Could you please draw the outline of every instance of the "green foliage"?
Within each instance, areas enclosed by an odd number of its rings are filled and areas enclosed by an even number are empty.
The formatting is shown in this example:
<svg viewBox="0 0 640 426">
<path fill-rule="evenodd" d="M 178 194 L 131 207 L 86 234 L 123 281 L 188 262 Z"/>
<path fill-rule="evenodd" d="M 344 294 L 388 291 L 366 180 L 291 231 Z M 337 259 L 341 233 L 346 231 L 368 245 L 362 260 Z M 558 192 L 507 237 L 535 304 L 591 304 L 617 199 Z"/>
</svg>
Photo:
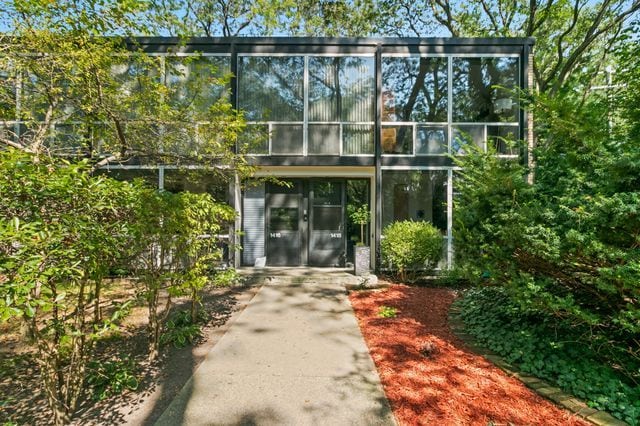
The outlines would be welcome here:
<svg viewBox="0 0 640 426">
<path fill-rule="evenodd" d="M 242 277 L 236 270 L 232 268 L 227 268 L 229 269 L 217 270 L 209 277 L 211 285 L 215 287 L 228 287 L 236 285 L 242 283 Z"/>
<path fill-rule="evenodd" d="M 353 223 L 360 225 L 360 240 L 357 245 L 365 245 L 365 241 L 364 228 L 370 221 L 371 213 L 368 204 L 364 204 L 359 207 L 351 204 L 347 205 L 347 212 L 349 217 Z"/>
<path fill-rule="evenodd" d="M 443 240 L 441 232 L 428 222 L 400 221 L 388 225 L 383 231 L 383 237 L 381 241 L 381 250 L 383 263 L 388 265 L 397 272 L 402 280 L 406 279 L 407 270 L 413 271 L 425 268 L 434 268 L 442 256 Z"/>
<path fill-rule="evenodd" d="M 458 261 L 466 270 L 471 281 L 503 285 L 513 300 L 524 308 L 567 320 L 578 326 L 589 326 L 590 334 L 581 341 L 592 348 L 603 362 L 623 364 L 629 359 L 640 359 L 637 337 L 640 332 L 640 195 L 640 154 L 637 149 L 637 139 L 622 128 L 619 133 L 609 131 L 606 104 L 596 96 L 583 100 L 541 97 L 532 105 L 540 126 L 533 185 L 527 182 L 527 170 L 516 162 L 499 160 L 494 153 L 472 152 L 455 160 L 462 169 L 457 175 L 456 187 L 454 235 Z M 640 79 L 629 79 L 627 90 L 637 92 L 640 85 Z M 638 372 L 624 371 L 631 379 Z"/>
<path fill-rule="evenodd" d="M 378 316 L 382 318 L 394 318 L 396 317 L 398 312 L 396 308 L 383 305 L 382 307 L 381 305 L 378 311 Z"/>
<path fill-rule="evenodd" d="M 122 394 L 125 390 L 135 391 L 140 383 L 135 373 L 135 364 L 131 358 L 123 358 L 122 359 L 107 361 L 91 361 L 88 365 L 88 371 L 86 381 L 91 389 L 93 400 L 102 400 L 110 396 Z"/>
<path fill-rule="evenodd" d="M 592 330 L 586 325 L 577 326 L 564 319 L 541 314 L 514 302 L 507 291 L 501 288 L 484 287 L 468 290 L 456 303 L 460 308 L 466 331 L 473 335 L 479 343 L 503 356 L 509 363 L 516 363 L 520 370 L 554 383 L 566 391 L 587 401 L 590 406 L 610 412 L 616 417 L 634 425 L 640 424 L 640 388 L 638 384 L 640 365 L 637 361 L 627 360 L 626 364 L 614 363 L 604 364 L 594 349 L 583 343 Z M 635 380 L 630 380 L 628 372 L 634 372 Z"/>
<path fill-rule="evenodd" d="M 172 344 L 175 348 L 182 348 L 188 344 L 192 344 L 194 340 L 202 336 L 201 328 L 201 324 L 207 320 L 207 315 L 203 311 L 199 311 L 197 321 L 193 322 L 190 311 L 180 311 L 167 321 L 164 333 L 161 336 L 160 341 L 162 345 Z"/>
<path fill-rule="evenodd" d="M 39 352 L 36 358 L 56 424 L 68 422 L 82 392 L 86 362 L 92 358 L 95 341 L 105 332 L 116 328 L 127 304 L 118 305 L 110 319 L 100 316 L 101 294 L 101 281 L 107 270 L 128 258 L 133 237 L 131 224 L 138 186 L 90 175 L 87 162 L 70 163 L 45 157 L 37 157 L 12 149 L 0 151 L 0 319 L 4 321 L 16 318 L 24 320 Z"/>
<path fill-rule="evenodd" d="M 160 342 L 160 331 L 164 318 L 159 315 L 160 307 L 159 303 L 161 292 L 166 291 L 170 296 L 163 311 L 168 312 L 172 296 L 190 295 L 191 299 L 191 310 L 194 323 L 200 301 L 200 292 L 208 283 L 208 272 L 222 256 L 222 250 L 216 246 L 217 240 L 213 237 L 218 234 L 224 225 L 234 218 L 235 214 L 234 210 L 225 204 L 217 203 L 208 193 L 196 194 L 185 192 L 175 194 L 163 191 L 145 190 L 141 194 L 136 216 L 136 247 L 138 255 L 136 267 L 148 305 L 149 321 L 148 329 L 149 347 L 149 360 L 157 358 Z"/>
</svg>

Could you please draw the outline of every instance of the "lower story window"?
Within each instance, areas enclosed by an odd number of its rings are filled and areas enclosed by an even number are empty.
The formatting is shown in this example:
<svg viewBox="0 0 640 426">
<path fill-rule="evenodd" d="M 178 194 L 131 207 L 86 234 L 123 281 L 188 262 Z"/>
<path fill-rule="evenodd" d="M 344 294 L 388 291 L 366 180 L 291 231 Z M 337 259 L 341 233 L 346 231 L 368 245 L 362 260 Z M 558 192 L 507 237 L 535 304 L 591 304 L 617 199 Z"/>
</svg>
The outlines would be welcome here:
<svg viewBox="0 0 640 426">
<path fill-rule="evenodd" d="M 425 170 L 391 171 L 384 170 L 382 176 L 382 229 L 394 221 L 410 220 L 430 222 L 436 227 L 446 233 L 447 227 L 447 185 L 448 179 L 446 170 Z"/>
</svg>

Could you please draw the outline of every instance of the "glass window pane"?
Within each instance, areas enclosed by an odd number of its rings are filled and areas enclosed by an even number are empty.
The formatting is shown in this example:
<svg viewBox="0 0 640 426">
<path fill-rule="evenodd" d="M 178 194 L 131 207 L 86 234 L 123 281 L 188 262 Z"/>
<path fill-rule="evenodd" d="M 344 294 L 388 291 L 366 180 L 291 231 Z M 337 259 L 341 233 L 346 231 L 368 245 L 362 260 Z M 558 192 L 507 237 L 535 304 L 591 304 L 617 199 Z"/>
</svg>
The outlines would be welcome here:
<svg viewBox="0 0 640 426">
<path fill-rule="evenodd" d="M 297 56 L 285 57 L 243 56 L 238 58 L 238 90 L 239 108 L 244 111 L 248 121 L 303 121 L 303 85 L 304 63 L 303 57 Z"/>
<path fill-rule="evenodd" d="M 342 193 L 342 186 L 340 183 L 330 182 L 312 182 L 313 200 L 313 205 L 326 205 L 341 206 Z"/>
<path fill-rule="evenodd" d="M 503 155 L 518 155 L 518 147 L 516 141 L 518 137 L 518 126 L 487 126 L 487 135 L 488 141 L 498 154 Z"/>
<path fill-rule="evenodd" d="M 219 171 L 213 170 L 207 170 L 171 169 L 165 168 L 164 175 L 164 190 L 175 193 L 186 191 L 194 193 L 209 193 L 216 201 L 226 202 L 228 198 L 229 184 L 229 177 Z"/>
<path fill-rule="evenodd" d="M 461 125 L 453 128 L 453 132 L 451 146 L 452 152 L 456 154 L 465 154 L 465 145 L 474 144 L 483 149 L 485 145 L 484 126 L 480 125 Z"/>
<path fill-rule="evenodd" d="M 199 112 L 206 112 L 211 105 L 228 94 L 226 90 L 228 88 L 221 79 L 230 71 L 230 58 L 222 56 L 188 56 L 184 57 L 166 57 L 165 83 L 169 89 L 170 102 L 174 107 L 183 108 L 192 108 Z"/>
<path fill-rule="evenodd" d="M 288 154 L 299 155 L 303 154 L 303 125 L 278 124 L 272 126 L 271 139 L 271 154 Z"/>
<path fill-rule="evenodd" d="M 343 127 L 343 155 L 370 155 L 374 154 L 374 150 L 373 125 L 345 125 Z"/>
<path fill-rule="evenodd" d="M 15 109 L 16 103 L 16 85 L 15 72 L 6 68 L 0 68 L 0 119 L 7 120 L 14 120 L 17 118 Z M 0 62 L 0 66 L 4 66 L 4 62 Z"/>
<path fill-rule="evenodd" d="M 382 131 L 382 149 L 385 154 L 406 154 L 411 155 L 413 152 L 413 126 L 383 126 Z"/>
<path fill-rule="evenodd" d="M 122 181 L 132 181 L 136 179 L 140 179 L 147 185 L 152 188 L 158 188 L 158 169 L 127 169 L 105 168 L 96 170 L 96 174 L 107 176 Z"/>
<path fill-rule="evenodd" d="M 269 154 L 269 128 L 268 124 L 247 124 L 243 132 L 239 136 L 239 143 L 241 147 L 241 150 L 250 154 Z"/>
<path fill-rule="evenodd" d="M 309 124 L 308 129 L 308 150 L 309 154 L 339 155 L 340 145 L 340 126 L 337 124 Z"/>
<path fill-rule="evenodd" d="M 393 222 L 405 220 L 424 221 L 430 222 L 440 230 L 447 231 L 447 216 L 446 199 L 447 189 L 447 172 L 443 170 L 415 171 L 392 171 L 382 170 L 382 224 L 383 228 Z"/>
<path fill-rule="evenodd" d="M 448 134 L 447 127 L 439 126 L 426 126 L 418 125 L 416 131 L 416 154 L 421 155 L 446 154 L 448 151 Z"/>
<path fill-rule="evenodd" d="M 89 148 L 90 134 L 84 126 L 72 124 L 56 124 L 49 136 L 48 146 L 52 153 L 56 155 L 76 155 L 88 152 Z"/>
<path fill-rule="evenodd" d="M 517 122 L 518 103 L 517 99 L 511 91 L 519 86 L 518 73 L 519 75 L 518 58 L 503 57 L 501 58 L 453 58 L 453 122 Z"/>
<path fill-rule="evenodd" d="M 342 223 L 342 208 L 339 206 L 313 206 L 313 231 L 338 231 Z"/>
<path fill-rule="evenodd" d="M 385 57 L 382 61 L 383 99 L 383 121 L 393 121 L 440 122 L 447 121 L 447 83 L 448 63 L 447 58 L 419 57 Z"/>
<path fill-rule="evenodd" d="M 270 208 L 269 232 L 278 231 L 297 231 L 299 223 L 298 216 L 299 210 L 296 208 Z"/>
<path fill-rule="evenodd" d="M 153 84 L 160 82 L 161 68 L 161 61 L 159 57 L 153 57 L 142 55 L 132 55 L 127 58 L 119 58 L 117 62 L 111 65 L 111 74 L 118 86 L 120 106 L 128 114 L 130 118 L 135 118 L 137 109 L 147 111 L 149 110 L 149 106 L 144 104 L 152 99 L 143 99 L 146 93 L 146 88 Z"/>
<path fill-rule="evenodd" d="M 368 122 L 373 121 L 374 113 L 374 58 L 370 57 L 310 57 L 308 66 L 309 72 L 309 121 L 318 121 Z"/>
</svg>

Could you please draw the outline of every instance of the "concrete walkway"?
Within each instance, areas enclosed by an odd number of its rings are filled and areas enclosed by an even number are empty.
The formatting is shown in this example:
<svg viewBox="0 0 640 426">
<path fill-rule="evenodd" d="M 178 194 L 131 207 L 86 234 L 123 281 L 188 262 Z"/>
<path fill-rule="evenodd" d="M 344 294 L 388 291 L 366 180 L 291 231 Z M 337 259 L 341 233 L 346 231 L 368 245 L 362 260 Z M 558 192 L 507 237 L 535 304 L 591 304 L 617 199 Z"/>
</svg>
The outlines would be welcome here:
<svg viewBox="0 0 640 426">
<path fill-rule="evenodd" d="M 315 274 L 311 276 L 269 279 L 217 345 L 213 347 L 206 359 L 158 421 L 158 425 L 393 425 L 395 421 L 342 284 L 335 279 Z"/>
</svg>

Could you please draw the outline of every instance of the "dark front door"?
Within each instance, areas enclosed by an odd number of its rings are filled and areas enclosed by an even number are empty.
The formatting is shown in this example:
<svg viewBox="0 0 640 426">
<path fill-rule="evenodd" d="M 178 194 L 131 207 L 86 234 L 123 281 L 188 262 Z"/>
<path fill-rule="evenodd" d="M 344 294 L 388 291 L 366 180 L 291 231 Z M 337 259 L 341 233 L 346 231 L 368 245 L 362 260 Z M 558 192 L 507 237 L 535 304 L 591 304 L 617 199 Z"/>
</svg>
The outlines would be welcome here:
<svg viewBox="0 0 640 426">
<path fill-rule="evenodd" d="M 292 181 L 289 187 L 268 184 L 266 208 L 266 219 L 267 245 L 266 249 L 267 264 L 271 266 L 297 266 L 302 264 L 302 235 L 304 223 L 302 204 L 302 181 Z"/>
<path fill-rule="evenodd" d="M 344 262 L 345 251 L 344 208 L 344 181 L 312 180 L 309 186 L 310 219 L 309 224 L 309 264 L 313 266 L 342 266 Z"/>
</svg>

